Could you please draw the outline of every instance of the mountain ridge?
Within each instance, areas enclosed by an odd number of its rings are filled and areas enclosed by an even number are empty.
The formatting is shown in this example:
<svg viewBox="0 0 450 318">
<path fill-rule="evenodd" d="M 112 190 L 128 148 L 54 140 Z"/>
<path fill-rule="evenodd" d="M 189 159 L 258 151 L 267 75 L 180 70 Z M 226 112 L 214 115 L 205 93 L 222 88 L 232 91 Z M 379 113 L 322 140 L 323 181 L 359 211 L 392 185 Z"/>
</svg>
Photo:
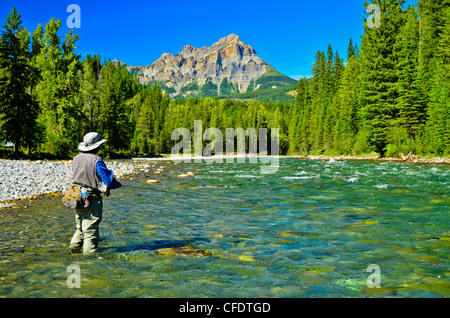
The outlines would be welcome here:
<svg viewBox="0 0 450 318">
<path fill-rule="evenodd" d="M 147 66 L 131 66 L 117 60 L 112 62 L 124 64 L 131 73 L 136 73 L 140 83 L 150 85 L 155 82 L 163 89 L 167 91 L 170 97 L 182 97 L 221 96 L 232 95 L 265 89 L 291 85 L 297 82 L 275 70 L 271 65 L 260 58 L 253 47 L 241 41 L 240 37 L 234 34 L 230 34 L 208 47 L 196 48 L 188 44 L 184 46 L 181 52 L 176 55 L 169 53 L 163 53 L 159 59 Z"/>
</svg>

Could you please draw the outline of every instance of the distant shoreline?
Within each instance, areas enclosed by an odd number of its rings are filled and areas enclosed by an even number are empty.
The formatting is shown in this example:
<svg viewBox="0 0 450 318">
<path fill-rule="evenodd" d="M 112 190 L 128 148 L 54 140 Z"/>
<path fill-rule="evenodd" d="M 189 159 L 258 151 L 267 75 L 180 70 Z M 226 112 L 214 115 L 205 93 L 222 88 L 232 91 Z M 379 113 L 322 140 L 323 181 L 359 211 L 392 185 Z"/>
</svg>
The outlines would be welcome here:
<svg viewBox="0 0 450 318">
<path fill-rule="evenodd" d="M 414 155 L 403 155 L 401 158 L 391 157 L 386 158 L 373 155 L 361 156 L 350 156 L 340 155 L 336 156 L 316 155 L 295 155 L 265 156 L 245 154 L 247 155 L 220 155 L 205 157 L 207 156 L 177 156 L 163 155 L 163 157 L 135 157 L 131 160 L 156 161 L 165 161 L 169 160 L 174 161 L 184 161 L 188 160 L 192 161 L 197 160 L 217 160 L 234 159 L 257 158 L 277 158 L 281 159 L 288 158 L 309 160 L 328 161 L 345 161 L 349 160 L 370 161 L 379 161 L 413 163 L 426 164 L 450 164 L 450 157 L 433 157 L 431 158 L 421 157 Z"/>
<path fill-rule="evenodd" d="M 391 157 L 383 158 L 385 157 L 371 156 L 335 156 L 313 155 L 297 155 L 295 156 L 284 156 L 287 158 L 310 159 L 308 160 L 334 161 L 354 160 L 377 161 L 386 161 L 410 163 L 429 164 L 450 164 L 450 158 L 446 157 L 440 157 L 426 158 L 413 155 L 405 156 L 401 158 Z"/>
</svg>

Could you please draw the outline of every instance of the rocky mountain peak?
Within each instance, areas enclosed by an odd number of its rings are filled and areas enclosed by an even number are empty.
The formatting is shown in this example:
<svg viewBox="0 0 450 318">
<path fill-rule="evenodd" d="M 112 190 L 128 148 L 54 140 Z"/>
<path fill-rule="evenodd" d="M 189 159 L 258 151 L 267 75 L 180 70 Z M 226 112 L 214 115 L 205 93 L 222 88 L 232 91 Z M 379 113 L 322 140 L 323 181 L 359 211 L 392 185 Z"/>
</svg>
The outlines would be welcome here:
<svg viewBox="0 0 450 318">
<path fill-rule="evenodd" d="M 255 51 L 250 46 L 243 43 L 237 35 L 232 34 L 228 36 L 221 39 L 209 47 L 196 48 L 190 45 L 185 45 L 182 50 L 180 54 L 185 58 L 194 57 L 197 59 L 201 59 L 209 55 L 220 51 L 228 47 L 233 45 L 244 48 L 250 49 L 250 51 Z M 238 50 L 241 51 L 243 50 Z"/>
<path fill-rule="evenodd" d="M 261 85 L 256 82 L 270 70 L 272 77 L 274 70 L 278 77 L 288 78 L 275 71 L 269 64 L 258 57 L 255 50 L 250 45 L 243 43 L 238 35 L 230 34 L 209 47 L 196 48 L 190 45 L 185 45 L 180 53 L 176 55 L 165 53 L 156 61 L 152 64 L 138 69 L 131 67 L 128 69 L 136 72 L 141 83 L 148 84 L 156 82 L 172 96 L 183 95 L 183 96 L 198 95 L 202 88 L 208 87 L 208 96 L 214 96 L 233 93 L 242 93 L 259 89 Z M 284 85 L 292 84 L 292 80 L 285 80 Z"/>
<path fill-rule="evenodd" d="M 190 45 L 185 45 L 183 48 L 183 49 L 180 54 L 184 56 L 184 57 L 188 57 L 194 55 L 197 50 L 198 52 L 198 49 Z"/>
<path fill-rule="evenodd" d="M 225 46 L 232 44 L 236 44 L 245 45 L 240 39 L 240 37 L 234 34 L 231 34 L 221 39 L 217 42 L 214 44 L 218 46 L 218 47 Z"/>
</svg>

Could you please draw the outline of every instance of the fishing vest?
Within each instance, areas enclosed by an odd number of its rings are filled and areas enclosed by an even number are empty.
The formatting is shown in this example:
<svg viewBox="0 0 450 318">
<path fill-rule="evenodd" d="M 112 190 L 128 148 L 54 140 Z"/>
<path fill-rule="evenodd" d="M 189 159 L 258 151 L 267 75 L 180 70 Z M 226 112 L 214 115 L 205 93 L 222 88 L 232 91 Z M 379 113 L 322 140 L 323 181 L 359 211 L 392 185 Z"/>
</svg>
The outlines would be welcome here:
<svg viewBox="0 0 450 318">
<path fill-rule="evenodd" d="M 88 187 L 88 193 L 90 189 L 98 191 L 99 186 L 99 182 L 96 169 L 96 165 L 98 161 L 102 158 L 96 154 L 90 153 L 82 153 L 73 158 L 73 180 L 74 184 L 82 185 Z"/>
</svg>

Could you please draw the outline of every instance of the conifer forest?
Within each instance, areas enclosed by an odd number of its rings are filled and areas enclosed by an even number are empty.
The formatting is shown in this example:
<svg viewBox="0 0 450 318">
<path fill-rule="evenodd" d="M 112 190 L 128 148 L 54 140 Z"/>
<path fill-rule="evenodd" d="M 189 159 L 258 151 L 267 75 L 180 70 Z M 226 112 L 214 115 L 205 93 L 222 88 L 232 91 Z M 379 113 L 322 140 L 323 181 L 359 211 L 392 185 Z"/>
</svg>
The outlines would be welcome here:
<svg viewBox="0 0 450 318">
<path fill-rule="evenodd" d="M 171 140 L 172 131 L 180 126 L 193 131 L 194 120 L 202 120 L 203 126 L 219 128 L 225 133 L 225 128 L 279 128 L 280 154 L 365 155 L 375 153 L 381 156 L 392 157 L 410 153 L 425 156 L 450 156 L 450 0 L 419 0 L 417 5 L 405 7 L 402 0 L 373 0 L 380 7 L 381 25 L 373 28 L 368 18 L 361 20 L 365 30 L 358 45 L 356 39 L 349 39 L 347 52 L 337 52 L 331 47 L 318 49 L 312 71 L 312 78 L 300 78 L 290 104 L 233 98 L 221 99 L 210 97 L 179 99 L 170 98 L 157 84 L 147 86 L 139 83 L 136 75 L 129 73 L 125 66 L 98 55 L 82 57 L 77 54 L 76 44 L 80 37 L 72 31 L 60 37 L 61 20 L 52 19 L 31 32 L 23 26 L 20 13 L 14 8 L 4 20 L 0 32 L 0 141 L 13 143 L 13 152 L 47 158 L 66 158 L 75 154 L 79 143 L 87 132 L 97 131 L 108 141 L 102 151 L 108 157 L 168 154 L 177 141 Z"/>
</svg>

